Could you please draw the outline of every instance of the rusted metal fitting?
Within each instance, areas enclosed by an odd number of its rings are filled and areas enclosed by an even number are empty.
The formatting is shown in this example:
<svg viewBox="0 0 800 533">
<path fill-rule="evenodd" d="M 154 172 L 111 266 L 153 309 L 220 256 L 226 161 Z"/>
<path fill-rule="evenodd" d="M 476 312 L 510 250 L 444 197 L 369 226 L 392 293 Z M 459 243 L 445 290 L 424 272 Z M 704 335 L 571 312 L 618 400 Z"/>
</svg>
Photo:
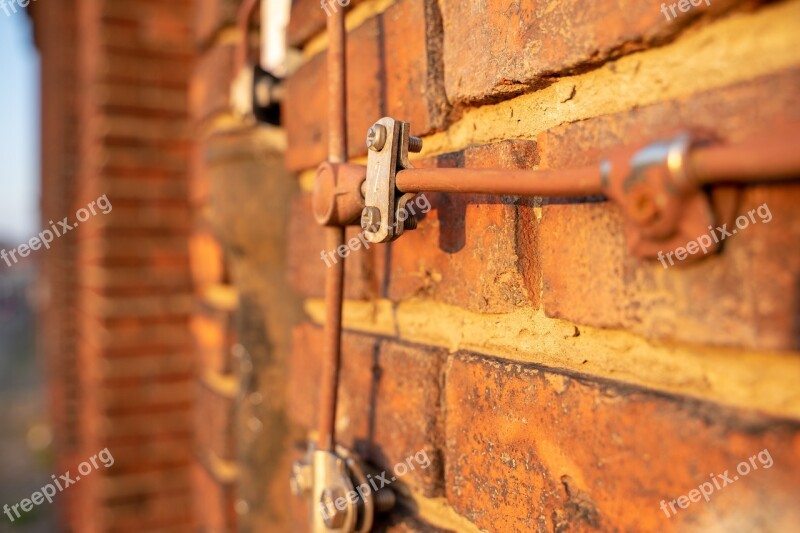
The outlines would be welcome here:
<svg viewBox="0 0 800 533">
<path fill-rule="evenodd" d="M 401 193 L 396 186 L 396 177 L 398 172 L 413 168 L 408 159 L 408 153 L 422 150 L 422 139 L 410 136 L 410 124 L 388 117 L 384 117 L 375 123 L 369 130 L 367 143 L 369 148 L 364 201 L 365 206 L 362 212 L 362 227 L 365 231 L 365 238 L 372 243 L 389 242 L 398 238 L 406 230 L 416 228 L 416 220 L 409 216 L 405 206 L 414 198 L 415 193 Z"/>
<path fill-rule="evenodd" d="M 388 486 L 374 491 L 367 474 L 376 475 L 377 471 L 365 465 L 359 457 L 341 446 L 336 446 L 334 452 L 316 449 L 311 443 L 304 460 L 294 464 L 291 482 L 292 490 L 294 494 L 307 500 L 310 505 L 311 533 L 367 533 L 371 531 L 377 514 L 389 512 L 396 506 L 397 496 Z"/>
<path fill-rule="evenodd" d="M 364 205 L 364 199 L 362 195 L 362 185 L 366 176 L 366 167 L 360 165 L 346 164 L 333 164 L 325 161 L 318 169 L 313 193 L 312 202 L 314 217 L 318 224 L 325 226 L 344 226 L 358 224 Z"/>
<path fill-rule="evenodd" d="M 712 198 L 696 184 L 691 175 L 687 163 L 692 150 L 708 141 L 708 136 L 684 132 L 670 139 L 650 143 L 644 146 L 620 150 L 603 161 L 600 166 L 604 193 L 620 206 L 625 220 L 625 230 L 629 251 L 639 257 L 655 257 L 659 252 L 680 247 L 706 233 L 709 226 L 717 221 L 717 213 L 730 211 L 729 204 L 736 201 L 734 197 Z M 716 251 L 719 245 L 715 242 L 709 251 Z M 725 202 L 725 206 L 715 204 Z"/>
</svg>

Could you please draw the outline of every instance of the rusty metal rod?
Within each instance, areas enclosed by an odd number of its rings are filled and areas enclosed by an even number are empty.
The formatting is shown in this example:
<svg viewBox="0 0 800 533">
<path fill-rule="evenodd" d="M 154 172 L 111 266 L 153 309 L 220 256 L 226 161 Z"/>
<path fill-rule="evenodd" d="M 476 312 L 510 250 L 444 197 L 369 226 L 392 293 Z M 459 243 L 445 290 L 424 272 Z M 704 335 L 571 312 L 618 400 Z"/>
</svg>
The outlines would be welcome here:
<svg viewBox="0 0 800 533">
<path fill-rule="evenodd" d="M 318 450 L 334 451 L 336 439 L 335 434 L 335 427 L 339 377 L 341 362 L 341 334 L 344 278 L 344 257 L 328 268 L 325 277 L 325 290 L 326 318 L 324 326 L 324 343 L 318 436 Z M 328 17 L 327 26 L 329 41 L 327 56 L 328 96 L 329 100 L 328 121 L 329 159 L 332 163 L 345 163 L 347 159 L 347 150 L 346 61 L 345 57 L 346 35 L 344 19 L 344 6 Z M 336 250 L 345 243 L 345 227 L 331 227 L 326 229 L 328 250 Z"/>
<path fill-rule="evenodd" d="M 240 6 L 237 15 L 237 27 L 240 32 L 240 38 L 235 50 L 234 63 L 234 75 L 236 75 L 246 66 L 249 43 L 249 24 L 250 18 L 255 10 L 258 0 L 244 0 Z"/>
<path fill-rule="evenodd" d="M 797 140 L 798 130 L 784 134 L 776 132 L 767 136 L 760 136 L 741 143 L 709 146 L 696 149 L 691 153 L 688 164 L 688 171 L 694 182 L 699 185 L 707 185 L 727 183 L 754 183 L 770 181 L 797 180 L 800 176 L 800 146 Z"/>
<path fill-rule="evenodd" d="M 519 195 L 528 196 L 557 196 L 566 197 L 602 194 L 602 183 L 598 165 L 594 165 L 562 170 L 516 170 L 448 168 L 412 169 L 400 171 L 396 177 L 396 186 L 402 193 L 431 192 L 442 192 Z"/>
<path fill-rule="evenodd" d="M 409 169 L 398 172 L 395 185 L 402 193 L 443 192 L 532 196 L 577 197 L 604 194 L 601 166 L 600 162 L 593 165 L 555 170 L 521 170 L 443 168 Z M 727 183 L 753 183 L 800 179 L 800 150 L 796 141 L 798 128 L 772 131 L 739 143 L 699 146 L 690 152 L 687 159 L 687 170 L 690 180 L 698 186 Z"/>
</svg>

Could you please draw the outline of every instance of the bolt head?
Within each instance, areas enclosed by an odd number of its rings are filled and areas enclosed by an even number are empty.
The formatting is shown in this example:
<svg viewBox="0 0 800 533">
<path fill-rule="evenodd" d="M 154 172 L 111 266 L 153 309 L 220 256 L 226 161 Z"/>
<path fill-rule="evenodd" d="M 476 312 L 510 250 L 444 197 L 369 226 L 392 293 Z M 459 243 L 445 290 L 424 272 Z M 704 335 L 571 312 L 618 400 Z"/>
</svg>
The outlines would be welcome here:
<svg viewBox="0 0 800 533">
<path fill-rule="evenodd" d="M 256 104 L 260 107 L 267 107 L 271 103 L 272 83 L 268 78 L 262 77 L 256 82 L 254 91 Z"/>
<path fill-rule="evenodd" d="M 292 466 L 292 471 L 290 481 L 290 487 L 294 495 L 298 497 L 304 496 L 306 494 L 311 490 L 313 482 L 311 478 L 311 466 L 301 461 L 295 461 Z"/>
<path fill-rule="evenodd" d="M 345 493 L 343 489 L 339 487 L 325 488 L 320 496 L 320 502 L 325 510 L 323 517 L 324 522 L 327 527 L 331 529 L 337 529 L 342 527 L 345 523 L 347 511 L 338 509 L 335 504 L 336 500 L 345 497 Z"/>
<path fill-rule="evenodd" d="M 376 232 L 381 227 L 381 212 L 377 207 L 371 206 L 367 206 L 362 210 L 361 227 L 366 231 Z"/>
<path fill-rule="evenodd" d="M 657 218 L 658 212 L 658 208 L 655 201 L 650 194 L 645 191 L 635 191 L 631 193 L 629 213 L 632 219 L 641 224 L 647 224 L 652 222 Z"/>
<path fill-rule="evenodd" d="M 380 152 L 383 148 L 385 146 L 387 133 L 386 127 L 380 124 L 375 124 L 367 131 L 367 141 L 366 143 L 368 148 L 376 152 Z"/>
</svg>

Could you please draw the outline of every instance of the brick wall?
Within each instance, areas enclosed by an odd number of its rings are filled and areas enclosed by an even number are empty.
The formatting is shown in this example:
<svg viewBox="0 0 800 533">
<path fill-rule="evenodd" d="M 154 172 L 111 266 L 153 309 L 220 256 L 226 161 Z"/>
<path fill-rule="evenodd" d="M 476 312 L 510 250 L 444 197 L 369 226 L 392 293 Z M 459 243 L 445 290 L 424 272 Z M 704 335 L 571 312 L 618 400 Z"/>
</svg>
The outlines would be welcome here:
<svg viewBox="0 0 800 533">
<path fill-rule="evenodd" d="M 728 241 L 722 254 L 669 270 L 626 253 L 619 212 L 608 203 L 428 193 L 432 208 L 416 229 L 395 242 L 352 253 L 347 262 L 343 367 L 337 428 L 341 441 L 383 470 L 424 449 L 432 463 L 394 482 L 401 506 L 379 524 L 384 531 L 788 531 L 798 520 L 800 433 L 798 297 L 800 264 L 797 185 L 744 187 L 741 212 L 767 202 L 774 218 Z M 308 510 L 288 492 L 289 467 L 316 428 L 322 347 L 324 239 L 310 212 L 314 170 L 327 154 L 324 13 L 316 0 L 294 0 L 288 38 L 295 48 L 283 106 L 283 128 L 257 125 L 229 110 L 234 48 L 243 37 L 257 43 L 257 15 L 246 36 L 234 24 L 240 0 L 70 0 L 63 4 L 32 3 L 43 70 L 43 217 L 60 218 L 107 192 L 115 214 L 60 240 L 47 256 L 43 278 L 49 291 L 47 350 L 60 469 L 65 469 L 108 446 L 118 463 L 65 497 L 65 521 L 75 530 L 305 531 Z M 382 115 L 407 120 L 426 145 L 413 164 L 422 167 L 565 168 L 593 161 L 601 151 L 658 137 L 684 127 L 710 129 L 723 139 L 738 140 L 800 114 L 795 102 L 800 82 L 800 1 L 715 0 L 667 22 L 658 5 L 638 2 L 464 2 L 453 0 L 353 0 L 348 15 L 349 146 L 355 162 L 365 162 L 365 130 Z M 767 448 L 775 462 L 668 519 L 658 507 Z"/>
<path fill-rule="evenodd" d="M 627 253 L 618 210 L 608 203 L 567 202 L 472 195 L 427 194 L 433 207 L 417 228 L 394 243 L 351 254 L 348 258 L 342 381 L 337 425 L 341 439 L 381 468 L 389 468 L 420 448 L 428 451 L 434 466 L 398 482 L 404 509 L 387 520 L 391 531 L 626 531 L 783 530 L 796 523 L 800 440 L 800 403 L 795 392 L 800 370 L 797 312 L 800 232 L 794 207 L 800 194 L 796 185 L 745 187 L 739 208 L 744 212 L 767 202 L 774 220 L 751 228 L 727 242 L 723 253 L 691 266 L 665 270 L 658 262 L 638 260 Z M 426 143 L 414 165 L 558 169 L 592 162 L 601 151 L 653 139 L 683 127 L 708 128 L 727 140 L 739 140 L 782 121 L 800 117 L 795 101 L 800 79 L 797 1 L 761 3 L 716 0 L 668 22 L 655 2 L 464 2 L 453 0 L 363 1 L 348 14 L 348 120 L 351 157 L 364 162 L 366 129 L 384 114 L 408 121 Z M 319 378 L 324 264 L 319 258 L 324 233 L 308 218 L 313 170 L 326 156 L 325 35 L 318 1 L 294 1 L 289 40 L 304 50 L 304 62 L 289 80 L 284 112 L 288 138 L 287 165 L 299 173 L 303 194 L 296 200 L 289 232 L 292 287 L 304 295 L 309 321 L 296 328 L 290 383 L 291 421 L 310 430 L 316 428 Z M 763 469 L 669 519 L 658 504 L 676 497 L 766 448 L 777 468 Z"/>
<path fill-rule="evenodd" d="M 198 449 L 203 467 L 197 469 L 196 511 L 205 531 L 293 531 L 288 510 L 294 502 L 287 488 L 294 443 L 305 436 L 297 429 L 290 427 L 287 420 L 286 377 L 291 348 L 291 331 L 301 314 L 301 300 L 287 284 L 287 233 L 293 196 L 297 194 L 297 183 L 284 167 L 285 135 L 281 128 L 257 125 L 231 111 L 230 96 L 235 48 L 243 38 L 254 44 L 251 57 L 256 60 L 259 16 L 255 12 L 247 36 L 236 25 L 239 0 L 196 1 L 194 45 L 198 56 L 191 83 L 191 111 L 198 137 L 192 173 L 191 199 L 194 215 L 192 235 L 192 268 L 199 302 L 194 327 L 201 355 L 198 415 Z"/>
<path fill-rule="evenodd" d="M 66 2 L 30 4 L 42 60 L 43 228 L 48 220 L 75 219 L 77 209 L 105 194 L 114 208 L 106 215 L 99 214 L 56 241 L 44 257 L 43 280 L 50 294 L 41 336 L 46 340 L 56 438 L 54 474 L 70 470 L 75 480 L 77 465 L 108 447 L 115 464 L 84 477 L 58 499 L 65 531 L 102 531 L 185 530 L 191 523 L 191 487 L 193 346 L 189 327 L 193 299 L 188 257 L 189 216 L 188 165 L 191 143 L 188 109 L 188 79 L 194 62 L 189 2 L 78 0 Z"/>
</svg>

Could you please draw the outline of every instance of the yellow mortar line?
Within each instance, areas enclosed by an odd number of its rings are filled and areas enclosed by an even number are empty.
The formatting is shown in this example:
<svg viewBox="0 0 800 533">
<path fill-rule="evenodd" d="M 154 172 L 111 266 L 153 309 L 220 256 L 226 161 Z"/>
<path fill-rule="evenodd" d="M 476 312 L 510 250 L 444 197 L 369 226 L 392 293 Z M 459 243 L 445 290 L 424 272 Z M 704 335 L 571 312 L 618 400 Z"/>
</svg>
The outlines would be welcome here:
<svg viewBox="0 0 800 533">
<path fill-rule="evenodd" d="M 485 144 L 511 138 L 535 139 L 538 134 L 563 124 L 625 111 L 645 105 L 672 100 L 777 72 L 800 64 L 800 35 L 796 21 L 800 19 L 800 2 L 794 1 L 763 7 L 754 13 L 738 14 L 687 33 L 671 44 L 627 56 L 587 73 L 561 79 L 547 88 L 496 104 L 470 109 L 446 131 L 424 138 L 424 149 L 416 159 L 459 150 L 473 144 Z"/>
<path fill-rule="evenodd" d="M 778 416 L 800 418 L 800 361 L 797 354 L 737 349 L 708 346 L 690 346 L 652 341 L 632 333 L 580 326 L 580 336 L 574 337 L 576 326 L 566 321 L 545 317 L 543 310 L 524 309 L 504 314 L 480 314 L 435 301 L 412 300 L 395 303 L 388 300 L 368 301 L 346 301 L 344 309 L 343 327 L 350 330 L 396 338 L 415 343 L 442 347 L 454 352 L 460 350 L 471 351 L 516 362 L 539 364 L 557 371 L 574 372 L 676 394 L 687 395 L 734 407 L 759 410 Z M 324 300 L 307 298 L 304 309 L 316 324 L 324 324 Z"/>
<path fill-rule="evenodd" d="M 217 310 L 224 311 L 233 311 L 237 309 L 239 304 L 239 292 L 234 286 L 224 284 L 215 283 L 204 286 L 200 290 L 200 300 Z"/>
<path fill-rule="evenodd" d="M 454 528 L 463 533 L 482 533 L 487 530 L 480 529 L 466 518 L 455 511 L 444 498 L 426 498 L 418 494 L 414 494 L 409 498 L 416 506 L 418 510 L 418 517 L 431 525 L 448 531 Z"/>
<path fill-rule="evenodd" d="M 303 171 L 299 174 L 298 179 L 299 184 L 301 192 L 312 192 L 314 187 L 317 172 L 315 168 L 314 170 L 309 170 Z"/>
<path fill-rule="evenodd" d="M 239 477 L 239 468 L 237 463 L 220 458 L 213 450 L 207 450 L 205 453 L 207 466 L 216 480 L 225 484 L 231 484 L 237 481 Z"/>
<path fill-rule="evenodd" d="M 358 27 L 371 18 L 387 10 L 390 6 L 394 4 L 394 0 L 375 0 L 362 3 L 348 10 L 345 22 L 346 29 L 348 32 Z M 327 31 L 323 31 L 308 41 L 303 51 L 303 58 L 307 61 L 319 53 L 327 49 L 328 43 Z"/>
<path fill-rule="evenodd" d="M 219 395 L 229 399 L 234 399 L 239 391 L 239 382 L 236 376 L 232 374 L 226 375 L 221 374 L 212 370 L 208 370 L 202 378 L 202 383 L 208 388 Z"/>
</svg>

